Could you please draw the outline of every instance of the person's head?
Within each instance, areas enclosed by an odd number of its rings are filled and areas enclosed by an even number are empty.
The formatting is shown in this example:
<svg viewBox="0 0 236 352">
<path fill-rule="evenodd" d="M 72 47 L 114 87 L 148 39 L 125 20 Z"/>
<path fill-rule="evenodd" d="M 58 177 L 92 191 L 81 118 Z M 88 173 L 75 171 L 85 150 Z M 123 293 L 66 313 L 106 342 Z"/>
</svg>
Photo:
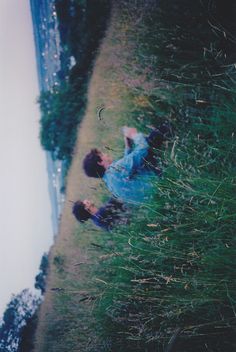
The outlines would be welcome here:
<svg viewBox="0 0 236 352">
<path fill-rule="evenodd" d="M 87 176 L 92 177 L 99 178 L 104 176 L 106 170 L 110 165 L 112 162 L 112 157 L 107 154 L 103 153 L 96 149 L 92 149 L 86 156 L 84 159 L 83 163 L 83 167 L 85 172 Z"/>
<path fill-rule="evenodd" d="M 76 201 L 73 206 L 72 211 L 73 214 L 79 222 L 83 223 L 92 217 L 92 215 L 96 213 L 97 211 L 97 209 L 93 203 L 89 200 L 85 199 L 84 201 L 79 201 L 81 200 Z"/>
</svg>

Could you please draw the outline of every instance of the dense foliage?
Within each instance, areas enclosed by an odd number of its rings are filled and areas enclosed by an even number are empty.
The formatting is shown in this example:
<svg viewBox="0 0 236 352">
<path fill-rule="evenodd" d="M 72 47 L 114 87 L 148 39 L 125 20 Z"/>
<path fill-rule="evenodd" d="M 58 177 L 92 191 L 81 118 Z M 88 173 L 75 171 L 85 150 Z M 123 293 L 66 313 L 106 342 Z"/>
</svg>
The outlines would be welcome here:
<svg viewBox="0 0 236 352">
<path fill-rule="evenodd" d="M 36 276 L 35 278 L 35 282 L 34 286 L 35 288 L 40 290 L 42 295 L 43 294 L 45 293 L 46 282 L 46 278 L 48 273 L 49 260 L 48 262 L 48 254 L 44 253 L 41 259 L 40 267 L 39 268 L 39 272 Z"/>
<path fill-rule="evenodd" d="M 40 137 L 43 147 L 47 150 L 52 152 L 55 159 L 66 160 L 71 161 L 77 133 L 77 126 L 82 118 L 85 106 L 85 94 L 78 95 L 77 89 L 73 86 L 67 83 L 61 85 L 61 87 L 57 87 L 51 92 L 42 92 L 39 101 L 41 112 L 41 126 Z"/>
<path fill-rule="evenodd" d="M 2 321 L 0 327 L 0 352 L 28 352 L 33 351 L 34 345 L 34 336 L 36 329 L 38 316 L 37 318 L 38 310 L 42 301 L 42 296 L 33 294 L 29 289 L 24 289 L 18 295 L 13 295 L 4 312 Z M 41 262 L 39 268 L 39 272 L 35 278 L 35 288 L 41 291 L 41 295 L 45 293 L 46 279 L 48 268 L 48 254 L 44 253 L 41 259 Z"/>
<path fill-rule="evenodd" d="M 18 294 L 13 296 L 11 300 L 8 304 L 3 316 L 3 320 L 0 329 L 0 352 L 19 352 L 19 344 L 21 344 L 22 338 L 22 333 L 25 327 L 34 315 L 40 303 L 40 299 L 33 295 L 27 288 Z"/>
<path fill-rule="evenodd" d="M 104 31 L 110 8 L 110 0 L 96 0 L 96 6 L 93 0 L 78 0 L 74 1 L 68 0 L 56 0 L 55 4 L 59 23 L 60 34 L 64 51 L 69 51 L 69 53 L 75 57 L 81 67 L 89 67 L 93 58 L 100 39 Z"/>
</svg>

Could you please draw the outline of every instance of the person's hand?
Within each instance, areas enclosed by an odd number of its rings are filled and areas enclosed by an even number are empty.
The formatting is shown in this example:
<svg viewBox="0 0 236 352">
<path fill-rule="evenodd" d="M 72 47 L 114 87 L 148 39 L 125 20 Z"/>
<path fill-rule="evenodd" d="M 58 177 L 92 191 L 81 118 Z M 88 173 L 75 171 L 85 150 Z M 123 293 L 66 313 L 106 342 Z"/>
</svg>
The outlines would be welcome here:
<svg viewBox="0 0 236 352">
<path fill-rule="evenodd" d="M 132 127 L 129 127 L 125 126 L 124 125 L 123 130 L 124 137 L 128 138 L 133 139 L 136 134 L 138 133 L 136 128 Z"/>
</svg>

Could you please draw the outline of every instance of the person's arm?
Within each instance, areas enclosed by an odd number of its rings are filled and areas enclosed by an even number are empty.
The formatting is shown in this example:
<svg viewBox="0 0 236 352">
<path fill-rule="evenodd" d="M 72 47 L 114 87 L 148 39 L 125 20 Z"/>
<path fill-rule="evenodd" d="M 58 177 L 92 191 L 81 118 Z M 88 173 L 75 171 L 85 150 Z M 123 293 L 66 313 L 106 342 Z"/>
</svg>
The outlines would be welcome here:
<svg viewBox="0 0 236 352">
<path fill-rule="evenodd" d="M 122 173 L 128 174 L 126 175 L 128 176 L 132 174 L 132 173 L 143 165 L 144 160 L 148 153 L 148 150 L 149 146 L 146 140 L 146 139 L 142 133 L 136 133 L 133 138 L 134 146 L 133 145 L 133 150 L 128 154 L 123 157 L 123 158 L 116 162 L 114 166 Z"/>
<path fill-rule="evenodd" d="M 124 141 L 125 147 L 124 154 L 125 156 L 131 153 L 133 144 L 133 137 L 137 134 L 137 130 L 136 128 L 124 126 L 122 129 L 124 137 Z"/>
<path fill-rule="evenodd" d="M 124 156 L 127 156 L 130 152 L 131 154 L 132 148 L 132 141 L 128 138 L 124 136 L 124 143 L 125 145 Z"/>
</svg>

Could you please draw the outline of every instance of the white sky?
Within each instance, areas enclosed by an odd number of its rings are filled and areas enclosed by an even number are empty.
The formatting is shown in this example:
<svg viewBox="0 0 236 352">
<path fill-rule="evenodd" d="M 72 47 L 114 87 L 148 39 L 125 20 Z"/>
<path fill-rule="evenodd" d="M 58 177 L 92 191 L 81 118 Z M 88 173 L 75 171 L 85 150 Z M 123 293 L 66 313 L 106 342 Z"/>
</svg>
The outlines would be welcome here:
<svg viewBox="0 0 236 352">
<path fill-rule="evenodd" d="M 47 251 L 52 242 L 51 212 L 48 191 L 48 183 L 46 169 L 46 160 L 45 155 L 40 146 L 39 137 L 39 110 L 35 100 L 39 94 L 37 81 L 36 64 L 29 0 L 0 0 L 0 161 L 1 165 L 0 174 L 0 318 L 13 293 L 19 293 L 22 289 L 33 286 L 34 278 L 37 273 L 43 252 Z"/>
</svg>

